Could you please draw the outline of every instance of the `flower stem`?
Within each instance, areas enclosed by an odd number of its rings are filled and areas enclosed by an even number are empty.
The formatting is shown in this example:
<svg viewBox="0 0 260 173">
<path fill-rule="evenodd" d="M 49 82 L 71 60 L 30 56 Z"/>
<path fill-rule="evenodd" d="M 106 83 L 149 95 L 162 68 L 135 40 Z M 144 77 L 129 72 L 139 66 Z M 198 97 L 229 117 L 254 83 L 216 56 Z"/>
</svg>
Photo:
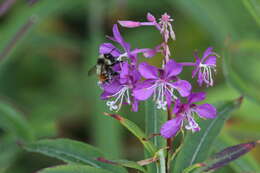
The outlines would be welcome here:
<svg viewBox="0 0 260 173">
<path fill-rule="evenodd" d="M 170 154 L 172 150 L 172 146 L 173 138 L 168 138 L 167 141 L 167 148 L 166 163 L 166 172 L 169 173 L 170 169 L 169 158 L 170 160 Z M 169 122 L 170 119 L 172 119 L 172 113 L 170 108 L 168 106 L 167 111 L 167 116 L 168 114 L 167 118 Z"/>
<path fill-rule="evenodd" d="M 160 150 L 158 154 L 159 155 L 160 167 L 160 173 L 167 173 L 168 172 L 166 168 L 166 163 L 168 162 L 165 161 L 165 157 L 164 150 Z"/>
<path fill-rule="evenodd" d="M 184 62 L 180 63 L 181 65 L 186 66 L 195 66 L 197 64 L 195 63 L 187 62 Z"/>
</svg>

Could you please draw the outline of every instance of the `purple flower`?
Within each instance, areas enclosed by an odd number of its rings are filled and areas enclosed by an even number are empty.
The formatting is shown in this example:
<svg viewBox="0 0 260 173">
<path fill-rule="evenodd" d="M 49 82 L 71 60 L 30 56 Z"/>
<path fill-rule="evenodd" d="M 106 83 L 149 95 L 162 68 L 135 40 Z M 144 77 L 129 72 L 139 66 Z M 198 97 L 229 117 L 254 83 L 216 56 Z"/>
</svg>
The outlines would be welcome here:
<svg viewBox="0 0 260 173">
<path fill-rule="evenodd" d="M 114 57 L 118 57 L 122 54 L 120 52 L 113 44 L 109 43 L 104 43 L 100 45 L 99 50 L 99 54 L 110 54 Z"/>
<path fill-rule="evenodd" d="M 99 52 L 101 54 L 112 54 L 116 59 L 120 61 L 124 58 L 128 58 L 130 59 L 132 63 L 136 64 L 137 62 L 137 54 L 142 53 L 143 53 L 145 57 L 149 57 L 154 56 L 150 54 L 152 53 L 155 54 L 156 52 L 156 51 L 158 52 L 160 47 L 157 46 L 155 49 L 149 49 L 145 48 L 141 49 L 137 49 L 131 50 L 131 47 L 129 43 L 125 42 L 125 41 L 120 33 L 117 25 L 116 23 L 113 27 L 113 37 L 108 36 L 109 39 L 121 45 L 124 50 L 124 52 L 119 51 L 113 44 L 109 43 L 104 43 L 100 45 Z M 155 51 L 155 52 L 151 52 L 151 51 Z"/>
<path fill-rule="evenodd" d="M 175 92 L 177 90 L 181 96 L 186 97 L 190 94 L 191 88 L 191 87 L 190 83 L 184 80 L 179 80 L 176 76 L 181 73 L 182 69 L 182 66 L 174 61 L 175 60 L 169 60 L 165 65 L 164 69 L 159 69 L 144 62 L 139 65 L 139 71 L 142 76 L 142 77 L 146 78 L 146 80 L 142 82 L 137 84 L 133 91 L 133 96 L 138 100 L 146 100 L 151 96 L 153 95 L 153 99 L 154 99 L 157 105 L 157 108 L 160 109 L 166 110 L 166 106 L 168 103 L 168 107 L 171 104 L 172 100 L 177 99 L 177 95 L 176 97 Z"/>
<path fill-rule="evenodd" d="M 119 31 L 117 24 L 114 24 L 113 29 L 113 37 L 108 37 L 109 39 L 118 43 L 121 45 L 125 52 L 125 53 L 122 54 L 118 57 L 126 57 L 128 56 L 129 58 L 130 54 L 130 44 L 124 41 L 124 40 L 120 32 Z"/>
<path fill-rule="evenodd" d="M 177 100 L 176 100 L 173 111 L 175 113 L 176 117 L 168 121 L 162 126 L 160 131 L 161 135 L 165 138 L 171 138 L 171 137 L 176 135 L 177 133 L 182 127 L 184 125 L 187 130 L 192 130 L 192 132 L 195 132 L 200 130 L 199 126 L 196 122 L 194 118 L 194 116 L 196 113 L 199 117 L 208 119 L 212 119 L 216 117 L 216 108 L 209 104 L 196 105 L 195 102 L 197 102 L 201 101 L 205 99 L 206 95 L 204 92 L 200 92 L 196 93 L 192 93 L 187 99 L 188 99 L 187 103 L 181 103 L 179 99 Z"/>
<path fill-rule="evenodd" d="M 143 26 L 156 26 L 159 31 L 161 29 L 159 24 L 156 22 L 156 18 L 150 13 L 147 13 L 147 18 L 148 22 L 131 21 L 118 21 L 118 22 L 121 26 L 129 28 L 133 28 Z"/>
<path fill-rule="evenodd" d="M 200 59 L 197 53 L 194 54 L 196 61 L 195 65 L 195 69 L 193 70 L 192 75 L 193 79 L 198 73 L 198 80 L 197 80 L 199 85 L 202 86 L 203 82 L 208 86 L 213 86 L 214 82 L 213 83 L 213 78 L 212 69 L 215 73 L 216 69 L 216 60 L 218 55 L 214 52 L 212 47 L 210 47 L 206 49 L 206 50 L 203 54 L 202 58 Z"/>
<path fill-rule="evenodd" d="M 121 26 L 129 28 L 133 28 L 143 26 L 154 26 L 160 31 L 163 36 L 165 42 L 167 42 L 170 36 L 173 40 L 177 39 L 175 38 L 175 34 L 172 27 L 171 23 L 173 20 L 167 13 L 163 14 L 159 20 L 159 23 L 157 22 L 155 17 L 150 13 L 149 14 L 148 12 L 147 17 L 148 22 L 129 21 L 118 21 L 118 22 Z"/>
<path fill-rule="evenodd" d="M 137 112 L 138 108 L 138 102 L 135 98 L 131 97 L 131 93 L 136 84 L 140 79 L 141 77 L 135 66 L 133 65 L 128 64 L 128 62 L 123 62 L 119 64 L 120 68 L 118 72 L 119 72 L 119 75 L 115 77 L 111 83 L 106 83 L 102 85 L 102 87 L 104 91 L 101 95 L 101 99 L 105 100 L 109 99 L 106 103 L 109 108 L 112 112 L 114 110 L 118 111 L 124 103 L 128 104 L 132 104 L 132 110 Z M 110 99 L 114 98 L 113 100 Z"/>
</svg>

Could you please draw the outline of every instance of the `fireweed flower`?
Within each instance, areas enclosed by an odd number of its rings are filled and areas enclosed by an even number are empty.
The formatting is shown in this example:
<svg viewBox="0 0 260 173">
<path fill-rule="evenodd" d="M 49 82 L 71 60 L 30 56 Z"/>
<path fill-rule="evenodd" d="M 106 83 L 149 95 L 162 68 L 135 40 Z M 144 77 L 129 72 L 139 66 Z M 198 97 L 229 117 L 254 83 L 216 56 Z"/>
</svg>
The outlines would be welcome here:
<svg viewBox="0 0 260 173">
<path fill-rule="evenodd" d="M 136 83 L 140 80 L 141 77 L 139 73 L 136 69 L 134 65 L 127 64 L 129 63 L 127 62 L 122 62 L 118 67 L 120 68 L 118 76 L 114 78 L 112 82 L 110 83 L 103 84 L 102 88 L 103 88 L 104 92 L 102 93 L 101 98 L 105 100 L 109 99 L 106 103 L 110 110 L 113 111 L 118 111 L 124 103 L 128 104 L 132 104 L 132 110 L 137 112 L 138 108 L 138 102 L 135 98 L 131 97 L 131 93 L 133 88 L 134 88 Z"/>
<path fill-rule="evenodd" d="M 208 86 L 213 86 L 213 71 L 215 71 L 217 54 L 213 50 L 211 47 L 206 50 L 201 58 L 197 54 L 194 54 L 196 61 L 194 62 L 185 62 L 177 63 L 172 59 L 170 49 L 168 43 L 169 39 L 176 40 L 172 25 L 173 19 L 166 13 L 162 15 L 160 19 L 157 20 L 152 14 L 148 13 L 146 22 L 132 21 L 118 21 L 119 24 L 124 27 L 131 28 L 146 26 L 153 26 L 159 31 L 163 39 L 162 42 L 153 48 L 139 48 L 131 50 L 130 44 L 125 41 L 120 33 L 117 25 L 113 25 L 113 37 L 107 37 L 111 40 L 119 44 L 123 49 L 117 49 L 112 43 L 104 43 L 100 45 L 99 52 L 101 54 L 110 54 L 116 58 L 116 63 L 112 65 L 114 71 L 117 72 L 109 83 L 102 83 L 101 87 L 103 91 L 100 99 L 107 100 L 106 104 L 111 111 L 118 111 L 124 103 L 131 105 L 133 111 L 138 111 L 138 102 L 146 100 L 152 96 L 158 109 L 171 109 L 174 103 L 173 114 L 177 115 L 172 119 L 167 121 L 161 128 L 160 132 L 163 137 L 170 138 L 176 135 L 181 128 L 184 128 L 193 132 L 201 130 L 198 124 L 195 120 L 196 116 L 203 118 L 210 119 L 216 117 L 216 110 L 211 104 L 205 104 L 197 105 L 194 103 L 204 100 L 206 95 L 204 92 L 194 93 L 191 92 L 192 86 L 188 81 L 179 79 L 179 76 L 184 66 L 190 66 L 195 68 L 192 73 L 193 78 L 198 76 L 198 83 L 200 87 L 204 83 Z M 163 57 L 162 68 L 159 68 L 152 66 L 145 62 L 138 63 L 138 56 L 141 52 L 145 58 L 153 58 L 157 53 L 161 53 Z M 180 97 L 187 97 L 187 103 L 182 103 Z"/>
<path fill-rule="evenodd" d="M 128 58 L 133 58 L 137 57 L 134 55 L 137 53 L 143 52 L 138 50 L 140 49 L 136 49 L 132 51 L 131 52 L 131 48 L 130 44 L 125 41 L 122 36 L 120 32 L 119 31 L 117 24 L 116 23 L 113 27 L 113 37 L 108 36 L 109 39 L 117 43 L 123 48 L 124 52 L 122 52 L 113 45 L 114 44 L 108 43 L 104 43 L 100 45 L 99 49 L 99 53 L 102 54 L 107 54 L 109 53 L 113 55 L 116 59 L 120 61 L 121 60 L 125 57 Z"/>
<path fill-rule="evenodd" d="M 139 65 L 139 71 L 142 76 L 142 77 L 146 78 L 146 80 L 142 82 L 137 84 L 136 88 L 133 90 L 133 94 L 136 99 L 139 100 L 146 100 L 151 96 L 153 95 L 153 98 L 156 104 L 158 109 L 161 109 L 166 110 L 166 106 L 171 104 L 171 101 L 177 99 L 177 97 L 175 91 L 178 91 L 181 96 L 183 97 L 187 97 L 190 93 L 192 87 L 191 87 L 190 83 L 184 80 L 177 79 L 177 75 L 181 73 L 182 69 L 182 66 L 174 61 L 175 60 L 169 60 L 165 66 L 164 69 L 159 69 L 144 62 Z"/>
<path fill-rule="evenodd" d="M 194 56 L 196 60 L 195 64 L 195 68 L 192 73 L 192 77 L 194 78 L 198 73 L 198 83 L 201 87 L 203 83 L 203 82 L 208 86 L 213 86 L 214 82 L 213 81 L 213 72 L 216 72 L 216 60 L 218 55 L 214 52 L 212 47 L 210 47 L 206 49 L 206 50 L 203 54 L 202 58 L 200 59 L 197 53 L 194 54 Z"/>
<path fill-rule="evenodd" d="M 159 30 L 161 30 L 161 28 L 159 24 L 160 23 L 157 23 L 156 19 L 151 13 L 147 13 L 147 20 L 148 20 L 147 22 L 131 21 L 128 20 L 126 21 L 119 20 L 118 22 L 121 26 L 129 28 L 133 28 L 143 26 L 154 26 Z"/>
<path fill-rule="evenodd" d="M 212 119 L 216 117 L 216 108 L 209 104 L 196 105 L 195 102 L 197 102 L 201 101 L 205 99 L 206 95 L 204 92 L 200 92 L 196 93 L 192 93 L 187 99 L 187 103 L 183 103 L 179 100 L 176 101 L 174 107 L 173 111 L 176 115 L 176 117 L 168 121 L 162 126 L 160 131 L 161 135 L 165 138 L 171 138 L 171 137 L 176 135 L 179 130 L 183 127 L 184 125 L 187 130 L 192 130 L 192 132 L 195 132 L 200 130 L 200 128 L 196 121 L 195 122 L 194 116 L 197 114 L 199 117 L 208 119 Z"/>
<path fill-rule="evenodd" d="M 160 32 L 163 38 L 164 42 L 160 45 L 159 46 L 163 47 L 165 59 L 168 61 L 171 54 L 170 55 L 170 50 L 167 43 L 170 36 L 174 41 L 176 39 L 175 34 L 173 30 L 171 22 L 174 20 L 167 14 L 168 13 L 163 14 L 159 20 L 159 22 L 157 22 L 155 17 L 150 13 L 149 14 L 148 12 L 147 17 L 148 22 L 129 21 L 118 21 L 121 26 L 129 28 L 133 28 L 143 26 L 155 26 Z M 147 57 L 152 57 L 150 56 L 155 54 L 155 53 L 160 51 L 157 46 L 152 52 L 151 49 L 143 50 L 144 56 Z"/>
<path fill-rule="evenodd" d="M 133 28 L 143 26 L 154 26 L 160 31 L 164 38 L 164 42 L 165 40 L 167 42 L 170 36 L 173 40 L 177 39 L 175 38 L 175 34 L 172 27 L 171 22 L 174 20 L 166 13 L 164 13 L 159 20 L 159 22 L 157 22 L 155 17 L 150 13 L 147 13 L 147 18 L 148 22 L 130 21 L 123 21 L 121 20 L 117 22 L 121 25 L 121 26 L 129 28 Z"/>
</svg>

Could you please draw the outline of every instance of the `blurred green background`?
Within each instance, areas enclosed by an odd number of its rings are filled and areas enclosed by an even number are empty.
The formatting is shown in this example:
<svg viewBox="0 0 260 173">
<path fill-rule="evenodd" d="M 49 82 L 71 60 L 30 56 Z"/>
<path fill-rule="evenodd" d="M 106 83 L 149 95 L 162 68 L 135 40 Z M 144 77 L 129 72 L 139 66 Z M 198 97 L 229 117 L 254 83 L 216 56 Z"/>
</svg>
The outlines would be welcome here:
<svg viewBox="0 0 260 173">
<path fill-rule="evenodd" d="M 59 161 L 37 154 L 25 152 L 19 147 L 22 140 L 16 134 L 21 132 L 18 126 L 26 126 L 36 139 L 51 138 L 69 138 L 83 141 L 98 147 L 108 153 L 108 157 L 138 160 L 143 159 L 142 147 L 136 139 L 116 122 L 103 114 L 107 109 L 104 102 L 99 100 L 100 89 L 97 85 L 96 76 L 88 77 L 87 72 L 95 63 L 98 56 L 98 45 L 105 41 L 105 35 L 112 35 L 111 26 L 119 20 L 146 20 L 146 13 L 151 12 L 157 17 L 166 12 L 172 16 L 175 20 L 173 24 L 177 40 L 171 44 L 171 51 L 178 62 L 193 61 L 193 51 L 198 49 L 201 54 L 208 46 L 213 46 L 221 56 L 218 60 L 217 74 L 215 80 L 215 86 L 211 88 L 193 88 L 197 91 L 204 90 L 208 92 L 207 101 L 211 103 L 239 97 L 242 93 L 248 96 L 239 110 L 234 113 L 226 125 L 216 145 L 224 147 L 252 140 L 260 139 L 260 109 L 259 104 L 260 74 L 260 25 L 258 25 L 257 14 L 251 11 L 246 0 L 229 1 L 223 0 L 152 0 L 148 1 L 132 0 L 39 0 L 32 4 L 25 0 L 15 0 L 7 11 L 1 14 L 2 5 L 0 9 L 0 61 L 0 90 L 1 104 L 10 104 L 23 116 L 16 126 L 8 125 L 9 120 L 0 117 L 0 173 L 32 173 L 39 169 L 58 164 Z M 149 27 L 130 29 L 120 28 L 125 40 L 131 43 L 132 47 L 153 47 L 160 42 L 160 36 L 154 28 Z M 120 113 L 144 128 L 144 108 L 142 104 L 138 113 L 130 113 L 126 105 Z M 229 64 L 238 78 L 233 78 L 227 83 L 224 77 L 222 67 L 223 59 L 227 50 L 229 57 Z M 246 156 L 250 159 L 255 160 L 256 164 L 260 163 L 260 149 L 258 148 Z M 191 69 L 186 69 L 181 77 L 190 80 L 196 87 L 196 80 L 191 79 Z M 228 166 L 217 171 L 230 173 L 234 172 L 234 168 Z M 160 63 L 160 57 L 148 61 L 156 65 Z M 259 0 L 254 0 L 253 7 L 260 10 Z M 251 49 L 242 50 L 249 45 Z M 1 0 L 1 4 L 5 3 L 5 0 Z M 234 49 L 239 51 L 232 52 Z"/>
</svg>

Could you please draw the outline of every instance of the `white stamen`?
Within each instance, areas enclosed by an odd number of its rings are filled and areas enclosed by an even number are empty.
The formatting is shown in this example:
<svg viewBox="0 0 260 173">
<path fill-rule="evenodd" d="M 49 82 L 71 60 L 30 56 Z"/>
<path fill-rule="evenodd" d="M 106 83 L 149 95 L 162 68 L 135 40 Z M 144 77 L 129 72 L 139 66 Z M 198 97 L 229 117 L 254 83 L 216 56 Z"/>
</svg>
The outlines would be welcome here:
<svg viewBox="0 0 260 173">
<path fill-rule="evenodd" d="M 125 53 L 121 54 L 120 55 L 117 59 L 118 61 L 122 61 L 122 58 L 126 57 L 127 58 L 128 58 L 127 54 L 128 55 L 126 51 Z"/>
<path fill-rule="evenodd" d="M 215 65 L 210 65 L 202 64 L 202 62 L 199 66 L 201 71 L 202 71 L 202 74 L 204 82 L 208 84 L 206 85 L 213 86 L 214 81 L 213 80 L 212 69 L 215 73 L 216 72 Z"/>
<path fill-rule="evenodd" d="M 124 100 L 124 98 L 129 105 L 131 103 L 130 96 L 129 88 L 128 86 L 124 86 L 122 89 L 115 94 L 109 97 L 115 97 L 117 98 L 113 101 L 108 101 L 107 100 L 106 105 L 109 107 L 110 111 L 119 111 L 121 107 Z"/>
<path fill-rule="evenodd" d="M 185 128 L 188 130 L 192 130 L 192 132 L 196 132 L 199 127 L 199 126 L 196 122 L 193 117 L 195 113 L 195 112 L 191 110 L 189 111 L 184 113 L 185 118 L 186 116 L 187 123 L 186 121 L 187 125 L 185 125 Z"/>
<path fill-rule="evenodd" d="M 158 109 L 166 110 L 167 108 L 166 93 L 167 91 L 170 95 L 172 99 L 177 99 L 177 98 L 174 93 L 175 89 L 175 87 L 171 84 L 167 82 L 163 81 L 159 81 L 157 82 L 148 89 L 155 88 L 154 95 L 153 94 L 153 99 L 155 102 L 157 106 L 157 110 Z"/>
</svg>

